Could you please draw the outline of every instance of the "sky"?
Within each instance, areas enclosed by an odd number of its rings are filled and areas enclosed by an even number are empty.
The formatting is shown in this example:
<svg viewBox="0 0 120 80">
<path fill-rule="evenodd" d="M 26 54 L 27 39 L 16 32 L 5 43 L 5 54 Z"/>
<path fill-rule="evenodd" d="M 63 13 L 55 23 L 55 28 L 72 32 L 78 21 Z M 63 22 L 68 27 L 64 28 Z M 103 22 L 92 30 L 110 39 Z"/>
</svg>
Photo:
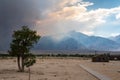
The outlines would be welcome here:
<svg viewBox="0 0 120 80">
<path fill-rule="evenodd" d="M 40 30 L 40 33 L 45 35 L 52 35 L 61 33 L 66 33 L 70 31 L 74 31 L 81 32 L 88 35 L 92 35 L 106 37 L 115 36 L 119 34 L 120 34 L 120 26 L 119 28 L 120 22 L 120 0 L 52 0 L 51 2 L 52 4 L 42 11 L 44 12 L 41 13 L 43 17 L 44 16 L 43 20 L 38 20 L 36 24 L 37 31 L 38 30 Z M 43 33 L 42 32 L 43 30 Z"/>
<path fill-rule="evenodd" d="M 75 31 L 85 33 L 83 34 L 98 36 L 106 37 L 115 36 L 120 34 L 120 0 L 0 0 L 0 49 L 4 49 L 7 45 L 7 50 L 9 46 L 8 46 L 11 40 L 11 36 L 14 30 L 17 30 L 21 28 L 21 26 L 27 25 L 28 26 L 32 29 L 37 30 L 38 34 L 42 35 L 40 36 L 53 35 L 57 35 L 62 34 L 64 35 L 71 31 Z"/>
</svg>

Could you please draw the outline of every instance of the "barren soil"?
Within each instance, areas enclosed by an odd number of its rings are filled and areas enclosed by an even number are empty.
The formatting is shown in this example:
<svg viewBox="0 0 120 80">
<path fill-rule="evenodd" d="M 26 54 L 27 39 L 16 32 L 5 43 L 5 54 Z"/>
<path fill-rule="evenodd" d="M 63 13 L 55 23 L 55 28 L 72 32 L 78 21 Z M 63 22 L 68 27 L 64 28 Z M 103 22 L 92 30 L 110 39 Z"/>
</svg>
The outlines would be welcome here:
<svg viewBox="0 0 120 80">
<path fill-rule="evenodd" d="M 120 74 L 120 61 L 114 61 L 107 63 L 95 63 L 91 62 L 91 60 L 74 59 L 52 59 L 54 58 L 50 59 L 38 59 L 37 57 L 37 61 L 35 65 L 34 65 L 30 68 L 31 70 L 31 80 L 99 80 L 92 75 L 80 67 L 79 64 L 81 64 L 85 66 L 102 74 L 106 75 L 112 79 L 113 80 L 119 80 Z M 29 69 L 25 68 L 25 72 L 21 73 L 23 72 L 19 72 L 16 70 L 18 70 L 17 66 L 16 59 L 0 59 L 0 80 L 28 80 L 28 70 Z"/>
</svg>

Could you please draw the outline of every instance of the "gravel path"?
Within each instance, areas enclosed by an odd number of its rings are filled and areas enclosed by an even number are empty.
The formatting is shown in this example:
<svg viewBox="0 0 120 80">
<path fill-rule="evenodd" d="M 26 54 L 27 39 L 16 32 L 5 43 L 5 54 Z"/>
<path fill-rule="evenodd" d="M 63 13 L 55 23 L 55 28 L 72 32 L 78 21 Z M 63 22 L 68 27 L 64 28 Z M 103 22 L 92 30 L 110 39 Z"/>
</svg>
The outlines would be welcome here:
<svg viewBox="0 0 120 80">
<path fill-rule="evenodd" d="M 91 74 L 95 77 L 99 79 L 100 80 L 112 80 L 106 76 L 99 73 L 90 69 L 91 68 L 88 68 L 82 65 L 79 66 Z"/>
</svg>

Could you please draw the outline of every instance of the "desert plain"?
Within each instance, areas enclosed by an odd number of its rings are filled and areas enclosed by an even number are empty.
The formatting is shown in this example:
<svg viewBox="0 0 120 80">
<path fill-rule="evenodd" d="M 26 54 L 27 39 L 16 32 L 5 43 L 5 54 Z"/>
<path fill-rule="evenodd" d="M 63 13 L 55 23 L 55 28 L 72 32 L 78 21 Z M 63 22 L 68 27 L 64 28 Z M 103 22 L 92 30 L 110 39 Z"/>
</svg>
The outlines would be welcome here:
<svg viewBox="0 0 120 80">
<path fill-rule="evenodd" d="M 31 71 L 30 74 L 31 75 L 30 80 L 99 80 L 99 79 L 92 75 L 81 67 L 79 66 L 82 65 L 83 65 L 88 68 L 99 73 L 108 77 L 112 80 L 120 80 L 120 61 L 101 62 L 91 62 L 91 59 L 75 58 L 42 58 L 37 58 L 36 63 L 32 66 L 30 68 Z M 18 70 L 17 63 L 15 58 L 9 58 L 5 59 L 0 59 L 0 80 L 29 80 L 29 75 L 28 68 L 25 68 L 25 72 L 18 72 Z"/>
</svg>

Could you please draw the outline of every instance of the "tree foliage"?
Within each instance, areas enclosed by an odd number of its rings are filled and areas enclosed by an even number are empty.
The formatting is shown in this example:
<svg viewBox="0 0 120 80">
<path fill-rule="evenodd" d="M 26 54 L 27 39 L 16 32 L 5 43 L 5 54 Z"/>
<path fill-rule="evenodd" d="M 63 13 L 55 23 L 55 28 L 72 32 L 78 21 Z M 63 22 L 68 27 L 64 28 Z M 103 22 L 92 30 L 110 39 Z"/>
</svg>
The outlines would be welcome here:
<svg viewBox="0 0 120 80">
<path fill-rule="evenodd" d="M 16 56 L 17 58 L 18 65 L 19 71 L 22 71 L 20 72 L 24 71 L 24 66 L 28 67 L 34 64 L 35 62 L 35 55 L 31 54 L 30 51 L 31 48 L 34 47 L 34 44 L 37 43 L 40 38 L 39 34 L 38 36 L 36 32 L 37 31 L 34 31 L 30 29 L 26 26 L 23 26 L 21 30 L 14 31 L 13 36 L 12 34 L 13 39 L 10 45 L 10 49 L 9 52 L 12 56 Z"/>
</svg>

